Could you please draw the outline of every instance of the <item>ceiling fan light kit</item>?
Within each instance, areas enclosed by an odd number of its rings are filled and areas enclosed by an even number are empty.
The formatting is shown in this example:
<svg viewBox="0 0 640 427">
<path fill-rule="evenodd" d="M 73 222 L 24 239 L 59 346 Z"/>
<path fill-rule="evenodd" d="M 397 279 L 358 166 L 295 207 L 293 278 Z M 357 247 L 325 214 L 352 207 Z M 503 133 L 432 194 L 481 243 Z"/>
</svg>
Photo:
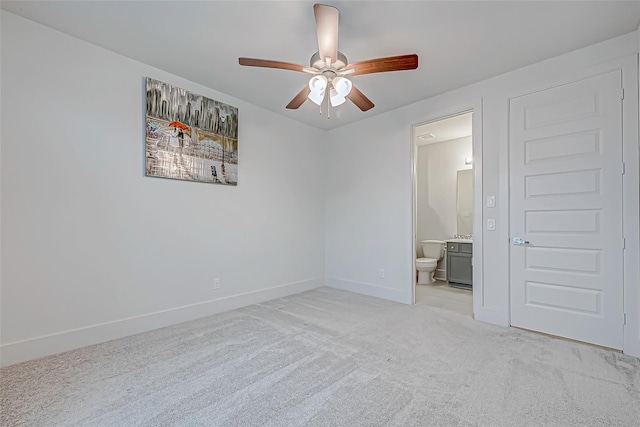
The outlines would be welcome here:
<svg viewBox="0 0 640 427">
<path fill-rule="evenodd" d="M 334 7 L 321 4 L 314 4 L 314 11 L 318 44 L 318 52 L 311 56 L 310 67 L 278 61 L 249 58 L 239 58 L 239 64 L 245 66 L 272 68 L 309 73 L 313 75 L 306 86 L 288 103 L 286 109 L 297 109 L 308 99 L 321 107 L 329 89 L 329 99 L 326 106 L 336 107 L 342 104 L 348 99 L 364 112 L 374 107 L 373 103 L 346 78 L 347 76 L 416 69 L 418 65 L 418 56 L 414 54 L 368 60 L 350 64 L 344 54 L 338 51 L 338 33 L 339 11 Z"/>
</svg>

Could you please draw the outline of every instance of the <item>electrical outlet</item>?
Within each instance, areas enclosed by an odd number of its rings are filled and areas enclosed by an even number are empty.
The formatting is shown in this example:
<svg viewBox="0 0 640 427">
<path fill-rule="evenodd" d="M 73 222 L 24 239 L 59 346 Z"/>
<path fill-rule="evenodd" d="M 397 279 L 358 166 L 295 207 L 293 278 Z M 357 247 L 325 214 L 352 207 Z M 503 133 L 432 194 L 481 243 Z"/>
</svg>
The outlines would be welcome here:
<svg viewBox="0 0 640 427">
<path fill-rule="evenodd" d="M 220 289 L 221 285 L 220 278 L 215 278 L 213 282 L 213 289 L 216 290 Z"/>
<path fill-rule="evenodd" d="M 379 278 L 384 279 L 385 277 L 385 271 L 384 269 L 380 269 L 379 272 Z"/>
</svg>

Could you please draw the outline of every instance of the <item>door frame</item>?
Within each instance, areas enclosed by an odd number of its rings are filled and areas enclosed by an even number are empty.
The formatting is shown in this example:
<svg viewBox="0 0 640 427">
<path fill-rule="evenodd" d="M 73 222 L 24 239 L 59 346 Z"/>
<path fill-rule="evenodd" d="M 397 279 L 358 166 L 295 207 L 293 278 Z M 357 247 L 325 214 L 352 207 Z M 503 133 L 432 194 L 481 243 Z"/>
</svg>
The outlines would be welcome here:
<svg viewBox="0 0 640 427">
<path fill-rule="evenodd" d="M 410 139 L 411 185 L 412 198 L 411 209 L 411 231 L 412 235 L 411 242 L 411 250 L 412 256 L 410 280 L 408 287 L 411 297 L 411 303 L 415 305 L 416 269 L 416 258 L 415 254 L 417 241 L 417 147 L 414 142 L 416 137 L 416 127 L 467 113 L 472 112 L 472 148 L 474 187 L 474 217 L 473 224 L 474 230 L 472 263 L 473 267 L 473 309 L 474 317 L 477 310 L 481 305 L 483 290 L 483 247 L 482 243 L 483 223 L 482 168 L 482 98 L 477 98 L 467 102 L 434 111 L 425 115 L 425 119 L 411 125 Z"/>
<path fill-rule="evenodd" d="M 624 94 L 622 101 L 622 149 L 623 157 L 620 161 L 625 163 L 625 172 L 622 177 L 623 195 L 623 235 L 625 239 L 625 246 L 623 254 L 623 279 L 624 311 L 625 315 L 623 352 L 640 358 L 640 223 L 638 219 L 640 215 L 640 175 L 639 124 L 640 120 L 638 90 L 640 83 L 640 76 L 638 72 L 638 54 L 633 54 L 567 75 L 562 78 L 539 82 L 509 93 L 505 104 L 509 105 L 512 99 L 540 91 L 576 82 L 621 69 Z M 510 115 L 507 107 L 507 143 L 503 153 L 507 160 L 507 175 L 511 176 L 509 131 Z M 507 191 L 508 229 L 508 237 L 512 237 L 511 222 L 511 201 Z M 511 326 L 511 287 L 509 283 L 508 290 L 508 321 Z M 512 248 L 509 240 L 508 259 L 510 261 Z M 508 277 L 511 278 L 511 267 L 509 262 Z"/>
</svg>

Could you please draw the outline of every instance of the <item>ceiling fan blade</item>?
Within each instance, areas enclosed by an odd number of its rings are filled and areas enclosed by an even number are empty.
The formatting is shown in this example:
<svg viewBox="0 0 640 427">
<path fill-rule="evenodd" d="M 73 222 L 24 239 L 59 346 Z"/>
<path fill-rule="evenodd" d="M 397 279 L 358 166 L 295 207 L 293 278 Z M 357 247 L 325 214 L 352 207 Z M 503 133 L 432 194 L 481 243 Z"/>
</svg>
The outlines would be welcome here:
<svg viewBox="0 0 640 427">
<path fill-rule="evenodd" d="M 374 107 L 374 104 L 359 90 L 353 85 L 350 92 L 347 96 L 348 99 L 352 101 L 355 105 L 363 111 L 367 111 Z"/>
<path fill-rule="evenodd" d="M 308 67 L 296 64 L 289 63 L 278 61 L 268 60 L 249 58 L 244 58 L 240 57 L 239 60 L 239 64 L 243 66 L 263 67 L 268 68 L 281 69 L 294 71 L 307 72 Z"/>
<path fill-rule="evenodd" d="M 320 4 L 314 4 L 314 12 L 316 24 L 319 53 L 320 58 L 324 61 L 330 57 L 330 65 L 337 61 L 338 43 L 338 31 L 339 13 L 337 8 L 331 6 Z"/>
<path fill-rule="evenodd" d="M 308 96 L 310 92 L 310 89 L 308 85 L 305 85 L 305 86 L 289 103 L 286 107 L 288 109 L 296 109 L 300 107 L 307 99 Z"/>
<path fill-rule="evenodd" d="M 354 71 L 347 73 L 352 76 L 375 73 L 416 69 L 418 66 L 418 57 L 415 53 L 410 55 L 406 55 L 373 59 L 350 64 L 345 67 L 345 71 L 354 69 Z"/>
</svg>

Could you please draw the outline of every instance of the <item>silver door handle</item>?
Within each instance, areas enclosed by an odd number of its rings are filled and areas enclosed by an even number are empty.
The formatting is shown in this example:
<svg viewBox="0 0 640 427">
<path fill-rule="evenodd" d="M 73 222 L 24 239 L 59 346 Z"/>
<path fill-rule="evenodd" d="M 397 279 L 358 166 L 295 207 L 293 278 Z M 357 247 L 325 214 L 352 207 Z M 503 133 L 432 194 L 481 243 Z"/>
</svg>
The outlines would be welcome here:
<svg viewBox="0 0 640 427">
<path fill-rule="evenodd" d="M 519 246 L 527 244 L 531 243 L 528 241 L 526 241 L 518 237 L 516 237 L 512 239 L 513 246 L 514 245 Z"/>
</svg>

